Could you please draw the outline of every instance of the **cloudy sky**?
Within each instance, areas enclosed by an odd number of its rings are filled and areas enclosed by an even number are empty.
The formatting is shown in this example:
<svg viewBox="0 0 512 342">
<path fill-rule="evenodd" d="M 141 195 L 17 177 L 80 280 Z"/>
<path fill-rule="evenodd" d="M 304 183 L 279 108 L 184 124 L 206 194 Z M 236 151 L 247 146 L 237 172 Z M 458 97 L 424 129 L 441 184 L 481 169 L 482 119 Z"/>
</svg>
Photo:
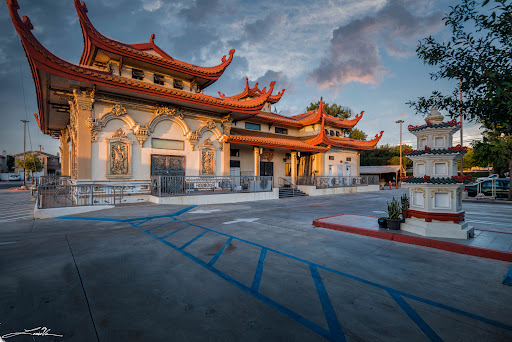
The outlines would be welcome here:
<svg viewBox="0 0 512 342">
<path fill-rule="evenodd" d="M 259 82 L 264 86 L 275 80 L 277 89 L 286 88 L 286 93 L 274 109 L 283 116 L 303 113 L 308 105 L 323 96 L 324 101 L 350 107 L 355 112 L 366 111 L 358 126 L 371 137 L 381 130 L 385 131 L 381 144 L 399 144 L 398 118 L 405 120 L 405 126 L 424 122 L 421 115 L 416 115 L 405 103 L 420 96 L 427 96 L 434 90 L 449 92 L 456 84 L 444 81 L 431 81 L 428 73 L 434 70 L 424 64 L 414 55 L 418 40 L 430 35 L 446 40 L 450 33 L 441 20 L 451 5 L 455 5 L 457 0 L 264 0 L 260 1 L 228 0 L 107 0 L 87 0 L 88 16 L 98 30 L 107 36 L 128 43 L 146 43 L 154 32 L 157 45 L 176 59 L 203 66 L 217 65 L 230 49 L 236 49 L 234 60 L 219 81 L 204 91 L 215 96 L 219 90 L 229 96 L 243 91 L 246 75 L 252 84 Z M 45 152 L 54 153 L 58 152 L 58 141 L 42 134 L 36 126 L 33 115 L 37 110 L 35 91 L 27 61 L 8 13 L 6 3 L 2 0 L 0 6 L 0 147 L 10 154 L 23 152 L 23 124 L 19 121 L 28 116 L 32 148 L 38 149 L 41 144 Z M 83 47 L 81 30 L 72 0 L 19 0 L 20 15 L 28 15 L 34 26 L 34 35 L 54 54 L 73 63 L 78 63 Z M 466 124 L 465 133 L 468 140 L 479 138 L 478 125 Z M 413 142 L 413 136 L 404 128 L 404 142 Z"/>
</svg>

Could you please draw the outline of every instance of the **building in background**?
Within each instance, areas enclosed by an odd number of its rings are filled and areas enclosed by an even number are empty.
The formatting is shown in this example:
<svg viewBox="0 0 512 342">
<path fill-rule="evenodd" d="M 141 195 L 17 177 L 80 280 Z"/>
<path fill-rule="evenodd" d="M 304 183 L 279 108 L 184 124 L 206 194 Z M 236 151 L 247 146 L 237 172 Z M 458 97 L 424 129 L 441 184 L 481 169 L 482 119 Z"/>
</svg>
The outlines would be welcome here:
<svg viewBox="0 0 512 342">
<path fill-rule="evenodd" d="M 37 179 L 42 176 L 52 176 L 57 175 L 60 169 L 60 159 L 59 155 L 53 155 L 45 152 L 39 151 L 26 151 L 26 153 L 21 153 L 14 155 L 15 161 L 15 168 L 14 172 L 22 177 L 23 177 L 23 167 L 19 167 L 17 161 L 21 161 L 24 160 L 24 155 L 32 155 L 36 157 L 41 161 L 42 167 L 42 171 L 38 172 L 34 172 L 33 175 L 29 174 L 28 177 L 32 176 Z"/>
</svg>

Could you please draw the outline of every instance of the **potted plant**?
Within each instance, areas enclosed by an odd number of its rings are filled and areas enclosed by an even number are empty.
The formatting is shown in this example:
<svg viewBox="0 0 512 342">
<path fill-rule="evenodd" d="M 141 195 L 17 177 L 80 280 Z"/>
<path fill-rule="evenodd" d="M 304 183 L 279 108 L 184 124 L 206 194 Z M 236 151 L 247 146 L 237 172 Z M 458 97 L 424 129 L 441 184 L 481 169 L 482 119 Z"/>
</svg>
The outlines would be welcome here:
<svg viewBox="0 0 512 342">
<path fill-rule="evenodd" d="M 385 217 L 380 217 L 378 220 L 379 229 L 380 228 L 387 228 L 387 218 Z"/>
<path fill-rule="evenodd" d="M 387 211 L 386 211 L 388 215 L 387 223 L 387 227 L 390 229 L 396 230 L 400 229 L 400 225 L 401 221 L 400 217 L 401 211 L 400 203 L 393 197 L 392 201 L 391 202 L 387 202 Z"/>
<path fill-rule="evenodd" d="M 409 200 L 407 194 L 403 194 L 401 197 L 401 202 L 402 218 L 402 222 L 405 222 L 405 219 L 408 218 Z"/>
</svg>

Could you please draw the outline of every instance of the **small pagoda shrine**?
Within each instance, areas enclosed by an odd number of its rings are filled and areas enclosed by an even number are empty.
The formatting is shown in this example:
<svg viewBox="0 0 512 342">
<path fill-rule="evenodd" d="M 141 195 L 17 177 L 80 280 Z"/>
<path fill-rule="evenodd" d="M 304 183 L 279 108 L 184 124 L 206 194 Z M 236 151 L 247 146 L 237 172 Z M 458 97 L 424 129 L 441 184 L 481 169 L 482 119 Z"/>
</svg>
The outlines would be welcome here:
<svg viewBox="0 0 512 342">
<path fill-rule="evenodd" d="M 452 146 L 453 136 L 460 128 L 460 123 L 455 120 L 443 122 L 444 117 L 434 107 L 425 119 L 426 124 L 418 126 L 408 126 L 408 130 L 417 137 L 417 150 L 406 150 L 405 154 L 413 161 L 413 176 L 402 179 L 409 185 L 410 208 L 404 214 L 405 222 L 401 226 L 402 230 L 425 236 L 462 239 L 473 237 L 474 231 L 465 220 L 465 213 L 462 209 L 462 194 L 464 182 L 471 180 L 471 176 L 457 175 L 457 162 L 467 152 L 467 148 L 460 145 Z"/>
</svg>

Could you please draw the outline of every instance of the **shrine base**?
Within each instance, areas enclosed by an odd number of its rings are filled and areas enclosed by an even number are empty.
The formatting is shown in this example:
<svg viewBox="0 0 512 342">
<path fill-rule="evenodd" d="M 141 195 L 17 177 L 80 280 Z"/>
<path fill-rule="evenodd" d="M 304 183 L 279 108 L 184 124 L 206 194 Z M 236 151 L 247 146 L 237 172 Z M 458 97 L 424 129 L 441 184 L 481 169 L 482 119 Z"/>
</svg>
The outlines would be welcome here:
<svg viewBox="0 0 512 342">
<path fill-rule="evenodd" d="M 445 238 L 464 239 L 470 238 L 474 236 L 474 228 L 469 226 L 467 222 L 463 221 L 457 224 L 450 221 L 442 221 L 432 220 L 432 222 L 427 222 L 423 219 L 411 218 L 407 218 L 403 224 L 402 222 L 400 229 L 412 233 L 424 236 Z"/>
</svg>

